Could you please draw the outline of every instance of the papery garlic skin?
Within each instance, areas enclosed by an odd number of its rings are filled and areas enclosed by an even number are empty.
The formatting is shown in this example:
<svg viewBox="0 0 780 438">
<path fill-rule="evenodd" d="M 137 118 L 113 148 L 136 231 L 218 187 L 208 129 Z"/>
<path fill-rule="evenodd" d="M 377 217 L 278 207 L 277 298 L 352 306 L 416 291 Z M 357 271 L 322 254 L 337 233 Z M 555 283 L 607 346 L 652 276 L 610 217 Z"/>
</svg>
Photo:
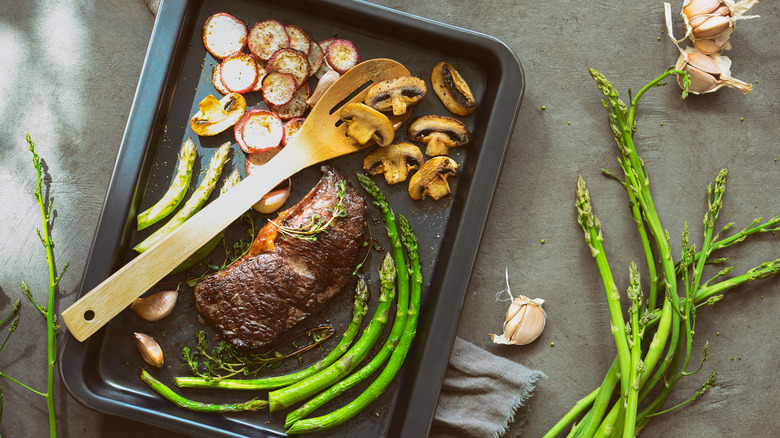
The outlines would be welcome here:
<svg viewBox="0 0 780 438">
<path fill-rule="evenodd" d="M 499 335 L 490 334 L 492 341 L 497 344 L 525 345 L 531 343 L 540 336 L 546 324 L 546 313 L 542 307 L 544 300 L 539 298 L 533 299 L 520 295 L 514 298 L 507 311 L 503 327 L 503 333 Z"/>
<path fill-rule="evenodd" d="M 716 91 L 724 86 L 737 89 L 744 94 L 749 94 L 752 90 L 752 85 L 731 77 L 730 72 L 731 60 L 727 57 L 722 55 L 712 54 L 704 54 L 693 48 L 687 48 L 681 54 L 674 68 L 688 72 L 690 79 L 689 92 L 695 94 L 703 94 Z M 679 86 L 684 89 L 683 77 L 678 74 L 677 81 Z"/>
</svg>

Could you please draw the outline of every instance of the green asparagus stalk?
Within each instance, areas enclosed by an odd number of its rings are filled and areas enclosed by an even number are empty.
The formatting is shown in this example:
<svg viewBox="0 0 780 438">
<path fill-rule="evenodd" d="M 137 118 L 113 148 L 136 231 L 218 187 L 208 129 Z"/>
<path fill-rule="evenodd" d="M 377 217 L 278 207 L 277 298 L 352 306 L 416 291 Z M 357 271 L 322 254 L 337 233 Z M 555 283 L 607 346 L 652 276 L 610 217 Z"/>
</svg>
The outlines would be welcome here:
<svg viewBox="0 0 780 438">
<path fill-rule="evenodd" d="M 209 413 L 226 413 L 246 411 L 257 411 L 265 408 L 268 403 L 263 400 L 254 399 L 243 403 L 225 404 L 212 404 L 193 401 L 181 396 L 154 377 L 142 368 L 139 373 L 141 380 L 163 397 L 180 407 L 191 411 Z"/>
<path fill-rule="evenodd" d="M 615 392 L 617 375 L 624 376 L 621 365 L 622 341 L 617 339 L 618 355 L 599 388 L 578 402 L 544 437 L 555 437 L 582 414 L 582 421 L 573 427 L 569 436 L 613 436 L 634 437 L 654 416 L 674 409 L 696 399 L 712 384 L 714 373 L 694 396 L 674 407 L 662 410 L 664 401 L 680 378 L 697 373 L 706 359 L 707 345 L 697 368 L 689 370 L 697 307 L 714 304 L 729 290 L 738 285 L 775 275 L 780 271 L 780 259 L 762 264 L 742 275 L 724 279 L 731 268 L 726 268 L 708 281 L 701 280 L 705 265 L 726 260 L 710 258 L 713 252 L 741 242 L 749 235 L 779 230 L 780 216 L 762 223 L 760 218 L 744 229 L 727 239 L 719 236 L 733 225 L 728 224 L 715 234 L 714 226 L 722 205 L 726 172 L 724 168 L 707 191 L 708 202 L 702 248 L 698 253 L 690 243 L 686 225 L 683 231 L 682 253 L 679 261 L 674 263 L 669 246 L 669 238 L 662 226 L 650 194 L 648 175 L 633 143 L 633 134 L 636 128 L 634 120 L 639 99 L 652 87 L 663 85 L 664 78 L 684 72 L 669 69 L 640 90 L 627 106 L 622 102 L 612 84 L 598 72 L 590 70 L 605 98 L 602 102 L 609 115 L 610 124 L 621 155 L 619 162 L 624 174 L 623 181 L 606 171 L 607 175 L 617 179 L 625 187 L 632 204 L 632 212 L 645 253 L 650 274 L 651 294 L 642 307 L 636 286 L 636 272 L 632 262 L 629 316 L 629 323 L 624 333 L 629 345 L 629 388 Z M 577 203 L 581 223 L 605 284 L 611 284 L 612 280 L 606 260 L 599 261 L 600 246 L 601 230 L 597 219 L 582 212 L 591 208 L 582 204 L 584 185 L 578 184 Z M 660 309 L 656 309 L 657 280 L 662 281 L 664 296 Z M 641 337 L 651 329 L 653 337 L 649 343 L 642 342 Z M 660 276 L 655 275 L 656 252 L 660 261 Z M 604 409 L 613 396 L 616 400 L 608 412 Z M 678 298 L 678 281 L 684 296 Z M 653 393 L 654 400 L 642 402 Z M 648 236 L 652 236 L 655 244 L 653 249 Z"/>
<path fill-rule="evenodd" d="M 230 143 L 228 141 L 219 147 L 211 159 L 209 167 L 204 177 L 199 186 L 185 204 L 164 226 L 160 228 L 133 248 L 137 252 L 141 253 L 150 248 L 196 213 L 205 204 L 215 187 L 223 168 L 230 150 Z"/>
<path fill-rule="evenodd" d="M 300 420 L 292 424 L 286 432 L 290 434 L 296 434 L 324 430 L 332 428 L 342 424 L 351 419 L 379 397 L 386 389 L 398 373 L 411 347 L 412 342 L 416 334 L 421 295 L 421 286 L 422 282 L 420 262 L 417 251 L 417 240 L 404 216 L 400 215 L 399 220 L 401 227 L 402 239 L 407 251 L 411 273 L 411 295 L 407 318 L 402 335 L 397 347 L 393 352 L 385 368 L 369 387 L 355 399 L 346 405 L 328 414 L 314 418 Z"/>
<path fill-rule="evenodd" d="M 211 253 L 219 244 L 223 239 L 225 234 L 224 230 L 215 236 L 201 248 L 191 255 L 169 274 L 175 274 L 186 270 L 196 265 Z M 241 179 L 238 169 L 234 169 L 224 182 L 220 192 L 220 196 L 224 194 L 239 183 Z"/>
<path fill-rule="evenodd" d="M 392 256 L 388 253 L 384 260 L 380 272 L 382 290 L 377 308 L 371 321 L 361 336 L 349 350 L 335 362 L 323 370 L 291 385 L 269 393 L 269 408 L 271 412 L 277 411 L 293 405 L 319 392 L 348 375 L 353 370 L 363 361 L 379 338 L 383 328 L 388 320 L 390 308 L 395 297 L 396 268 Z M 401 296 L 399 286 L 399 302 L 407 298 Z"/>
<path fill-rule="evenodd" d="M 290 385 L 314 374 L 326 368 L 343 355 L 350 346 L 359 331 L 362 320 L 367 311 L 368 289 L 364 280 L 360 279 L 355 291 L 353 314 L 350 323 L 341 340 L 327 356 L 313 365 L 296 373 L 259 379 L 226 379 L 195 377 L 174 377 L 174 383 L 179 387 L 216 388 L 242 390 L 251 390 L 272 389 Z"/>
<path fill-rule="evenodd" d="M 197 155 L 197 148 L 189 137 L 183 144 L 179 153 L 179 161 L 176 173 L 168 189 L 161 199 L 152 206 L 138 215 L 137 220 L 137 230 L 142 230 L 166 217 L 169 214 L 177 207 L 184 197 L 189 187 L 194 162 Z"/>
<path fill-rule="evenodd" d="M 406 328 L 406 321 L 407 315 L 412 312 L 398 305 L 394 323 L 384 345 L 378 353 L 362 368 L 318 395 L 288 414 L 285 421 L 285 427 L 289 427 L 297 421 L 305 417 L 329 401 L 368 378 L 382 366 L 391 356 L 398 345 L 401 338 L 402 334 Z M 408 223 L 405 218 L 401 217 L 400 221 L 403 234 L 404 227 L 408 227 Z"/>
<path fill-rule="evenodd" d="M 47 383 L 45 392 L 37 390 L 12 377 L 0 372 L 0 378 L 6 378 L 16 383 L 30 391 L 45 398 L 48 412 L 50 437 L 57 437 L 57 423 L 54 399 L 54 384 L 55 368 L 58 349 L 58 339 L 59 329 L 54 308 L 57 286 L 62 276 L 67 271 L 68 263 L 65 264 L 59 276 L 57 276 L 54 260 L 53 245 L 50 230 L 53 221 L 51 200 L 47 203 L 44 199 L 42 182 L 43 174 L 40 158 L 35 149 L 35 144 L 27 132 L 26 139 L 32 155 L 32 160 L 37 176 L 34 194 L 39 207 L 42 223 L 42 227 L 36 230 L 40 240 L 45 249 L 48 267 L 49 281 L 47 306 L 40 306 L 34 299 L 26 283 L 22 282 L 22 287 L 26 295 L 35 308 L 43 315 L 46 321 L 47 333 Z M 11 331 L 15 330 L 19 319 L 15 319 L 12 324 Z M 15 305 L 15 309 L 11 313 L 15 312 L 19 305 Z M 2 395 L 0 390 L 0 403 L 2 400 Z"/>
</svg>

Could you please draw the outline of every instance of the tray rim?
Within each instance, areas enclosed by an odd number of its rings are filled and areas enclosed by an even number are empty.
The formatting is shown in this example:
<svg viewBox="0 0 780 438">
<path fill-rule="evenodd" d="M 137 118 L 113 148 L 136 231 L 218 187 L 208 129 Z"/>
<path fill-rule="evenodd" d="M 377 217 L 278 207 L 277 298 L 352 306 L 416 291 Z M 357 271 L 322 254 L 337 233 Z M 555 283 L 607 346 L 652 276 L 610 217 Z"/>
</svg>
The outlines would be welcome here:
<svg viewBox="0 0 780 438">
<path fill-rule="evenodd" d="M 320 0 L 315 3 L 386 21 L 391 21 L 409 27 L 430 26 L 424 31 L 451 39 L 458 39 L 489 50 L 500 68 L 500 81 L 493 106 L 506 109 L 487 118 L 483 143 L 492 145 L 488 154 L 484 147 L 476 161 L 471 182 L 466 190 L 458 190 L 456 196 L 465 204 L 459 220 L 478 225 L 476 236 L 459 233 L 454 237 L 439 291 L 429 291 L 429 296 L 437 298 L 427 304 L 434 309 L 430 318 L 421 321 L 415 346 L 406 361 L 416 365 L 403 368 L 426 369 L 426 379 L 417 382 L 416 376 L 403 375 L 410 383 L 404 390 L 408 402 L 403 410 L 395 409 L 390 428 L 390 436 L 412 436 L 429 433 L 448 361 L 440 359 L 449 356 L 456 335 L 465 296 L 500 174 L 509 146 L 524 93 L 525 81 L 522 66 L 515 52 L 496 37 L 360 0 Z M 124 210 L 108 208 L 118 192 L 132 195 L 132 191 L 122 186 L 121 181 L 138 181 L 141 170 L 137 163 L 147 153 L 146 148 L 132 147 L 140 143 L 148 146 L 166 89 L 166 79 L 171 72 L 177 41 L 190 35 L 181 28 L 197 0 L 174 1 L 162 0 L 150 38 L 124 134 L 84 272 L 79 297 L 101 281 L 101 271 L 106 278 L 115 264 L 117 245 L 98 244 L 107 240 L 119 243 L 121 230 L 116 224 L 130 220 L 130 201 L 126 202 Z M 89 382 L 82 375 L 88 365 L 86 359 L 97 349 L 102 331 L 81 344 L 67 335 L 64 339 L 59 362 L 61 378 L 71 396 L 84 406 L 94 410 L 135 420 L 142 414 L 145 422 L 161 428 L 187 434 L 202 433 L 209 436 L 236 437 L 246 436 L 139 406 L 107 396 L 106 389 Z M 158 102 L 155 111 L 149 111 L 147 102 Z M 441 290 L 447 290 L 447 299 L 441 299 Z"/>
</svg>

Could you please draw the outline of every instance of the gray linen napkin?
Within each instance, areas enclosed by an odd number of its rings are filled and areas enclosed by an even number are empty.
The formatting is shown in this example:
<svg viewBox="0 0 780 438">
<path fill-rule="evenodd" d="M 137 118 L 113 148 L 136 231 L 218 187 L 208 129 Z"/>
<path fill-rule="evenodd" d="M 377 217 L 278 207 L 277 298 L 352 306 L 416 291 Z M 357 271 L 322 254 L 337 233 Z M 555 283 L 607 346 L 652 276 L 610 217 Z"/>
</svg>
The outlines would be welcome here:
<svg viewBox="0 0 780 438">
<path fill-rule="evenodd" d="M 477 438 L 500 437 L 508 431 L 510 423 L 515 422 L 515 415 L 531 396 L 538 380 L 547 377 L 544 373 L 526 368 L 522 365 L 505 358 L 495 355 L 463 339 L 456 337 L 443 383 L 432 427 L 431 437 L 473 437 Z"/>
</svg>

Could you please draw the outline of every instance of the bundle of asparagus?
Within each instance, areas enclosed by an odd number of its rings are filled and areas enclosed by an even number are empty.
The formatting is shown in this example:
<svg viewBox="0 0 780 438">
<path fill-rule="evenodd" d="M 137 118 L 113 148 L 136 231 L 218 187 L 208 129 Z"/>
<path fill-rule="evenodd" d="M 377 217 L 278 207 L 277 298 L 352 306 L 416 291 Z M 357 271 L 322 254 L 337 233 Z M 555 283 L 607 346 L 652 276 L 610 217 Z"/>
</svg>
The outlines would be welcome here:
<svg viewBox="0 0 780 438">
<path fill-rule="evenodd" d="M 689 242 L 687 226 L 683 229 L 681 257 L 675 262 L 671 252 L 669 237 L 662 225 L 651 197 L 647 172 L 634 144 L 635 114 L 639 100 L 649 89 L 663 84 L 667 76 L 678 75 L 686 86 L 682 94 L 685 98 L 689 78 L 684 71 L 671 68 L 642 88 L 626 106 L 613 86 L 601 73 L 591 69 L 591 74 L 605 98 L 602 102 L 609 115 L 610 125 L 620 152 L 619 162 L 623 172 L 622 177 L 604 171 L 623 185 L 629 197 L 632 213 L 646 258 L 649 289 L 647 299 L 643 301 L 638 270 L 635 264 L 630 264 L 630 276 L 628 318 L 624 317 L 619 293 L 603 247 L 603 238 L 600 221 L 594 214 L 591 198 L 584 180 L 579 177 L 576 194 L 578 220 L 599 270 L 609 307 L 611 330 L 616 342 L 617 355 L 599 387 L 583 398 L 546 434 L 545 438 L 558 436 L 574 422 L 567 436 L 589 437 L 596 436 L 613 436 L 634 437 L 656 415 L 669 411 L 695 399 L 711 386 L 715 377 L 714 373 L 703 383 L 700 390 L 686 401 L 667 409 L 662 406 L 676 383 L 684 376 L 697 374 L 707 356 L 706 344 L 698 367 L 691 369 L 692 344 L 697 308 L 718 302 L 727 291 L 737 286 L 777 274 L 780 270 L 780 258 L 752 268 L 743 274 L 726 278 L 732 268 L 723 269 L 709 280 L 701 280 L 705 264 L 724 262 L 725 258 L 712 258 L 714 252 L 744 241 L 749 235 L 780 230 L 780 214 L 767 222 L 757 218 L 747 227 L 729 237 L 722 236 L 733 224 L 728 224 L 715 233 L 715 224 L 721 209 L 727 171 L 723 169 L 707 190 L 708 208 L 704 218 L 704 239 L 698 251 Z"/>
</svg>

